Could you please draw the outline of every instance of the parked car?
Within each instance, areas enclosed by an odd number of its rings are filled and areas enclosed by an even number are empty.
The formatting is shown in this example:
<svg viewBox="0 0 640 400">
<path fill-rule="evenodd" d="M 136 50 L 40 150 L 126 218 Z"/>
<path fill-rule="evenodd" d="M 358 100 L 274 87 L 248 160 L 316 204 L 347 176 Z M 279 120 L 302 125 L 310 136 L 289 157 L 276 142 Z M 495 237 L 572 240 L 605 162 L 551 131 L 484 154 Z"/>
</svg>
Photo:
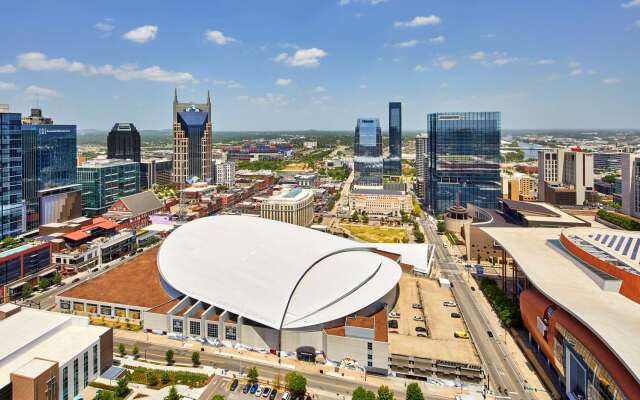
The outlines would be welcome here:
<svg viewBox="0 0 640 400">
<path fill-rule="evenodd" d="M 235 391 L 238 386 L 239 383 L 237 379 L 234 379 L 231 384 L 229 388 L 230 391 Z"/>
<path fill-rule="evenodd" d="M 424 321 L 424 317 L 422 316 L 417 315 L 413 317 L 413 320 L 416 321 Z"/>
<path fill-rule="evenodd" d="M 451 318 L 461 318 L 461 314 L 456 312 L 453 312 L 450 314 Z"/>
<path fill-rule="evenodd" d="M 492 338 L 493 338 L 494 335 L 493 335 L 492 331 L 487 331 L 488 336 Z"/>
<path fill-rule="evenodd" d="M 250 393 L 251 394 L 255 394 L 259 386 L 257 383 L 255 383 L 251 386 Z"/>
<path fill-rule="evenodd" d="M 417 309 L 421 309 L 424 307 L 421 304 L 415 303 L 413 305 L 412 303 L 412 308 Z"/>
<path fill-rule="evenodd" d="M 99 268 L 95 268 L 90 271 L 92 272 L 97 272 Z"/>
<path fill-rule="evenodd" d="M 426 328 L 419 326 L 417 327 L 415 327 L 415 331 L 418 332 L 426 332 Z"/>
<path fill-rule="evenodd" d="M 454 333 L 454 337 L 457 338 L 465 339 L 469 339 L 469 336 L 467 332 L 463 331 L 457 331 Z"/>
<path fill-rule="evenodd" d="M 443 247 L 446 248 L 448 248 L 448 244 L 447 243 L 443 243 Z"/>
<path fill-rule="evenodd" d="M 455 302 L 451 301 L 446 300 L 448 301 L 443 301 L 443 306 L 450 307 L 455 307 L 458 305 Z"/>
<path fill-rule="evenodd" d="M 290 400 L 290 396 L 291 396 L 289 392 L 287 391 L 285 391 L 282 397 L 282 400 Z"/>
<path fill-rule="evenodd" d="M 400 316 L 400 314 L 394 311 L 393 311 L 389 313 L 389 317 L 392 318 L 399 318 Z"/>
<path fill-rule="evenodd" d="M 263 389 L 262 386 L 258 386 L 258 387 L 255 393 L 255 397 L 259 398 L 260 397 L 261 397 Z"/>
<path fill-rule="evenodd" d="M 477 289 L 473 286 L 470 287 L 471 291 L 475 291 Z"/>
<path fill-rule="evenodd" d="M 398 327 L 398 321 L 396 320 L 389 320 L 388 323 L 388 327 L 393 329 L 397 329 Z"/>
<path fill-rule="evenodd" d="M 418 332 L 417 337 L 427 337 L 427 335 L 423 333 L 419 333 Z"/>
<path fill-rule="evenodd" d="M 273 389 L 270 394 L 269 396 L 269 400 L 275 400 L 275 399 L 277 395 L 277 390 L 275 389 Z"/>
<path fill-rule="evenodd" d="M 261 395 L 265 398 L 269 397 L 269 396 L 271 389 L 272 388 L 266 387 L 263 390 L 263 394 Z"/>
<path fill-rule="evenodd" d="M 76 283 L 80 281 L 80 278 L 76 278 L 72 280 L 72 283 Z"/>
<path fill-rule="evenodd" d="M 249 393 L 250 390 L 252 385 L 249 383 L 248 383 L 244 385 L 242 392 L 245 394 Z"/>
</svg>

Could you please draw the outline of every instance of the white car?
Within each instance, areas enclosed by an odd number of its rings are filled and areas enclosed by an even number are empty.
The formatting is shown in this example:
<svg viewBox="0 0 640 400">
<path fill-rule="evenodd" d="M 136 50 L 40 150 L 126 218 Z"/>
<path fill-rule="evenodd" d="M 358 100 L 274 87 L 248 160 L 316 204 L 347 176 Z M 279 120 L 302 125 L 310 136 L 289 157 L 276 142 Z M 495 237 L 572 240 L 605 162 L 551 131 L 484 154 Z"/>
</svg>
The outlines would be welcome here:
<svg viewBox="0 0 640 400">
<path fill-rule="evenodd" d="M 400 316 L 400 314 L 394 311 L 393 311 L 389 313 L 389 317 L 392 318 L 399 318 Z"/>
<path fill-rule="evenodd" d="M 290 393 L 287 391 L 285 391 L 282 397 L 282 400 L 289 400 L 290 398 Z"/>
<path fill-rule="evenodd" d="M 413 320 L 416 321 L 424 321 L 424 317 L 416 315 L 416 316 L 413 317 Z"/>
<path fill-rule="evenodd" d="M 443 247 L 446 248 L 448 248 L 448 244 L 447 243 L 443 243 Z"/>
<path fill-rule="evenodd" d="M 256 397 L 261 397 L 263 389 L 262 386 L 259 386 L 256 391 L 255 394 Z"/>
<path fill-rule="evenodd" d="M 447 307 L 455 307 L 457 306 L 456 302 L 450 301 L 443 301 L 443 305 Z"/>
</svg>

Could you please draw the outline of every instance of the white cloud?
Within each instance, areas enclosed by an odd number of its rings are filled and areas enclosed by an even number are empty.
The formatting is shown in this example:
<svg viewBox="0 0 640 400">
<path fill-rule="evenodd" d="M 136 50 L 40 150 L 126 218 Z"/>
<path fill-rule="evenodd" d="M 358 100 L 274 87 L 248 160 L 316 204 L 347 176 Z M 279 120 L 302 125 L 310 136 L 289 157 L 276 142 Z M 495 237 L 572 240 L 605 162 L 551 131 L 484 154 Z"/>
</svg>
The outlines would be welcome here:
<svg viewBox="0 0 640 400">
<path fill-rule="evenodd" d="M 469 56 L 469 58 L 473 60 L 480 61 L 484 60 L 486 57 L 486 53 L 482 51 L 477 51 Z"/>
<path fill-rule="evenodd" d="M 323 93 L 327 91 L 323 86 L 318 86 L 313 89 L 313 92 L 318 93 Z"/>
<path fill-rule="evenodd" d="M 421 64 L 419 64 L 415 66 L 414 71 L 419 72 L 424 72 L 428 70 L 430 68 Z"/>
<path fill-rule="evenodd" d="M 116 28 L 113 24 L 113 20 L 109 18 L 105 18 L 94 25 L 94 30 L 95 28 L 98 32 L 102 33 L 102 36 L 106 37 L 111 35 L 111 32 Z"/>
<path fill-rule="evenodd" d="M 15 84 L 13 83 L 8 82 L 4 82 L 0 81 L 0 90 L 14 90 L 17 88 Z"/>
<path fill-rule="evenodd" d="M 336 3 L 340 6 L 345 6 L 354 3 L 360 3 L 370 5 L 376 5 L 380 4 L 385 3 L 390 0 L 340 0 Z"/>
<path fill-rule="evenodd" d="M 400 48 L 407 48 L 414 47 L 419 43 L 417 40 L 413 39 L 408 41 L 400 42 L 393 44 L 393 47 Z"/>
<path fill-rule="evenodd" d="M 244 86 L 240 83 L 234 80 L 213 80 L 210 82 L 214 85 L 219 86 L 224 86 L 230 89 L 234 89 L 243 88 Z"/>
<path fill-rule="evenodd" d="M 154 25 L 144 25 L 130 31 L 124 34 L 122 37 L 133 42 L 142 44 L 150 41 L 155 39 L 158 31 L 158 27 Z"/>
<path fill-rule="evenodd" d="M 494 64 L 499 65 L 504 65 L 509 64 L 515 62 L 519 60 L 517 57 L 499 57 L 493 60 L 493 62 Z"/>
<path fill-rule="evenodd" d="M 182 83 L 194 82 L 195 80 L 191 73 L 185 72 L 176 72 L 164 70 L 158 66 L 152 66 L 144 68 L 140 68 L 136 65 L 124 64 L 117 67 L 107 64 L 101 66 L 97 66 L 86 64 L 76 61 L 71 61 L 64 58 L 48 58 L 45 54 L 38 52 L 31 52 L 18 55 L 18 65 L 26 70 L 37 71 L 53 70 L 80 73 L 87 76 L 98 75 L 111 76 L 119 80 L 144 80 L 161 82 Z"/>
<path fill-rule="evenodd" d="M 364 84 L 361 84 L 359 87 L 359 88 L 365 90 L 363 89 L 368 89 L 368 85 Z"/>
<path fill-rule="evenodd" d="M 481 35 L 481 37 L 491 39 L 496 37 L 497 35 L 494 33 L 489 33 Z"/>
<path fill-rule="evenodd" d="M 572 69 L 577 69 L 581 67 L 581 63 L 573 61 L 571 62 L 569 62 L 569 67 Z"/>
<path fill-rule="evenodd" d="M 639 28 L 640 28 L 640 20 L 636 20 L 638 21 L 635 21 L 635 26 Z"/>
<path fill-rule="evenodd" d="M 394 27 L 415 27 L 440 24 L 442 20 L 439 16 L 431 15 L 429 16 L 417 16 L 409 21 L 399 21 L 394 23 Z"/>
<path fill-rule="evenodd" d="M 7 65 L 0 65 L 0 73 L 12 73 L 16 72 L 16 67 L 10 64 L 5 64 Z"/>
<path fill-rule="evenodd" d="M 613 77 L 611 78 L 607 78 L 602 81 L 605 84 L 612 85 L 621 83 L 621 80 L 617 78 L 613 78 Z"/>
<path fill-rule="evenodd" d="M 557 62 L 553 59 L 541 59 L 537 61 L 536 64 L 541 65 L 547 65 L 554 64 Z"/>
<path fill-rule="evenodd" d="M 276 85 L 281 86 L 289 86 L 294 82 L 290 79 L 282 78 L 280 78 L 275 81 Z"/>
<path fill-rule="evenodd" d="M 447 88 L 449 86 L 447 82 L 443 82 L 440 84 L 440 88 Z"/>
<path fill-rule="evenodd" d="M 446 40 L 445 36 L 441 35 L 434 37 L 428 40 L 432 43 L 437 44 L 439 44 L 444 43 Z"/>
<path fill-rule="evenodd" d="M 26 88 L 25 93 L 29 98 L 41 98 L 39 99 L 46 98 L 56 97 L 59 95 L 55 90 L 47 88 L 34 85 L 31 85 Z"/>
<path fill-rule="evenodd" d="M 433 61 L 433 65 L 446 71 L 453 69 L 457 64 L 457 61 L 456 61 L 451 58 L 444 56 L 440 56 Z"/>
<path fill-rule="evenodd" d="M 622 4 L 620 5 L 624 8 L 640 7 L 640 0 L 630 0 L 630 1 Z"/>
<path fill-rule="evenodd" d="M 254 97 L 250 96 L 238 96 L 237 99 L 241 101 L 251 102 L 251 103 L 263 106 L 268 106 L 279 107 L 284 106 L 290 103 L 291 99 L 287 96 L 283 94 L 266 93 L 264 96 L 258 96 Z"/>
<path fill-rule="evenodd" d="M 205 38 L 209 41 L 222 46 L 232 43 L 237 42 L 237 39 L 224 35 L 221 31 L 215 30 L 208 30 L 205 34 Z"/>
<path fill-rule="evenodd" d="M 315 67 L 320 65 L 320 60 L 328 55 L 327 51 L 317 48 L 310 48 L 308 49 L 298 49 L 292 56 L 284 52 L 279 54 L 274 60 L 275 62 L 282 63 L 295 67 Z"/>
<path fill-rule="evenodd" d="M 574 69 L 572 69 L 569 74 L 569 76 L 578 76 L 583 74 L 585 72 L 582 69 L 578 68 Z"/>
</svg>

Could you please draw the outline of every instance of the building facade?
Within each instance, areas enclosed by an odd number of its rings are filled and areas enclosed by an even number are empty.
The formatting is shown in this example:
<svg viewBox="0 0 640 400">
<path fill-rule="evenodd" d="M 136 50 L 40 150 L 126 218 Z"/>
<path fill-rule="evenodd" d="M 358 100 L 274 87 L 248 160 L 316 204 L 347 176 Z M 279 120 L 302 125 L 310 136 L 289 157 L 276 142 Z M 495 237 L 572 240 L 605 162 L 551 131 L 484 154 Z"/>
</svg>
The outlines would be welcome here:
<svg viewBox="0 0 640 400">
<path fill-rule="evenodd" d="M 501 129 L 499 112 L 466 112 L 462 113 L 434 113 L 428 115 L 427 168 L 427 178 L 425 184 L 425 197 L 427 207 L 435 213 L 444 212 L 458 200 L 460 204 L 471 203 L 484 208 L 497 208 L 501 193 L 500 180 L 500 147 Z"/>
<path fill-rule="evenodd" d="M 622 158 L 622 162 L 621 166 L 622 170 L 622 208 L 621 210 L 624 214 L 640 218 L 640 157 L 636 154 L 632 154 L 626 153 Z"/>
<path fill-rule="evenodd" d="M 139 163 L 141 159 L 141 146 L 140 135 L 135 126 L 131 123 L 116 123 L 108 134 L 107 143 L 107 157 L 110 159 L 116 159 L 131 160 Z"/>
<path fill-rule="evenodd" d="M 402 103 L 398 102 L 389 102 L 389 156 L 385 163 L 386 167 L 385 175 L 400 176 L 402 175 L 401 165 L 402 153 Z"/>
<path fill-rule="evenodd" d="M 52 275 L 55 271 L 50 269 L 51 263 L 51 244 L 43 242 L 33 242 L 0 252 L 0 303 L 4 303 L 16 300 L 22 297 L 22 292 L 23 286 L 28 283 L 36 287 L 40 278 Z"/>
<path fill-rule="evenodd" d="M 314 198 L 313 191 L 309 189 L 296 188 L 283 191 L 262 202 L 260 210 L 260 217 L 302 226 L 309 226 L 313 223 L 314 211 Z"/>
<path fill-rule="evenodd" d="M 417 195 L 419 199 L 423 199 L 424 203 L 425 189 L 425 185 L 427 173 L 426 151 L 428 144 L 428 135 L 425 133 L 421 133 L 416 136 L 415 141 L 416 156 L 415 160 L 416 172 L 416 185 L 415 190 Z"/>
<path fill-rule="evenodd" d="M 552 149 L 539 151 L 538 162 L 538 200 L 554 204 L 563 205 L 582 205 L 592 202 L 594 197 L 594 173 L 593 154 L 573 149 Z"/>
<path fill-rule="evenodd" d="M 120 197 L 128 196 L 139 192 L 139 164 L 133 161 L 121 160 L 92 160 L 78 167 L 77 174 L 77 178 L 78 184 L 82 185 L 82 202 L 83 212 L 89 216 L 96 216 L 105 213 L 111 205 L 117 201 Z"/>
<path fill-rule="evenodd" d="M 151 188 L 155 185 L 166 186 L 172 183 L 171 177 L 172 175 L 172 161 L 169 159 L 143 159 L 140 163 L 140 182 L 141 190 L 147 190 Z"/>
<path fill-rule="evenodd" d="M 80 217 L 82 214 L 82 189 L 81 185 L 76 184 L 72 185 L 62 186 L 38 191 L 39 221 L 39 225 L 54 223 L 60 223 Z"/>
<path fill-rule="evenodd" d="M 203 181 L 211 181 L 212 137 L 211 100 L 208 92 L 206 103 L 199 104 L 178 102 L 176 89 L 173 104 L 173 144 L 174 148 L 173 163 L 172 183 L 181 187 L 189 178 L 196 177 Z"/>
<path fill-rule="evenodd" d="M 22 146 L 21 113 L 0 112 L 0 165 L 0 237 L 15 236 L 24 232 L 26 228 L 25 224 L 26 212 L 22 189 L 23 172 L 22 163 Z"/>
<path fill-rule="evenodd" d="M 614 172 L 620 170 L 622 165 L 622 158 L 624 153 L 620 152 L 594 152 L 593 157 L 594 171 L 598 173 L 607 172 Z"/>
<path fill-rule="evenodd" d="M 217 185 L 223 185 L 229 188 L 233 187 L 235 184 L 235 162 L 231 161 L 224 162 L 220 160 L 216 160 L 212 165 L 212 174 L 214 178 L 214 183 Z"/>
<path fill-rule="evenodd" d="M 349 192 L 348 198 L 350 209 L 359 212 L 365 212 L 369 215 L 374 216 L 399 216 L 401 212 L 411 212 L 412 206 L 411 198 L 406 192 L 384 189 L 356 189 Z"/>
<path fill-rule="evenodd" d="M 383 182 L 383 169 L 382 132 L 378 118 L 362 118 L 357 120 L 357 125 L 355 129 L 354 146 L 354 186 L 382 186 Z"/>
</svg>

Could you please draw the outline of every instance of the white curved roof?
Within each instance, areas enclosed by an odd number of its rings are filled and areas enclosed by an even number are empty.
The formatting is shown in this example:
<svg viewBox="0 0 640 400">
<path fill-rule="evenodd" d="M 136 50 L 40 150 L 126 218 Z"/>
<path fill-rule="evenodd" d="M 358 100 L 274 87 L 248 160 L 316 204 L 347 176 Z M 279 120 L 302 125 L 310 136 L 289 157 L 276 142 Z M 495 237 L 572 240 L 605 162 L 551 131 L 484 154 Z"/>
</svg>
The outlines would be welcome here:
<svg viewBox="0 0 640 400">
<path fill-rule="evenodd" d="M 158 269 L 165 281 L 186 295 L 274 328 L 279 329 L 287 304 L 291 299 L 282 328 L 300 328 L 334 320 L 355 312 L 375 302 L 392 290 L 400 279 L 401 269 L 397 263 L 372 251 L 372 246 L 290 224 L 259 218 L 243 216 L 222 215 L 199 219 L 188 223 L 175 230 L 163 243 L 158 254 Z"/>
</svg>

